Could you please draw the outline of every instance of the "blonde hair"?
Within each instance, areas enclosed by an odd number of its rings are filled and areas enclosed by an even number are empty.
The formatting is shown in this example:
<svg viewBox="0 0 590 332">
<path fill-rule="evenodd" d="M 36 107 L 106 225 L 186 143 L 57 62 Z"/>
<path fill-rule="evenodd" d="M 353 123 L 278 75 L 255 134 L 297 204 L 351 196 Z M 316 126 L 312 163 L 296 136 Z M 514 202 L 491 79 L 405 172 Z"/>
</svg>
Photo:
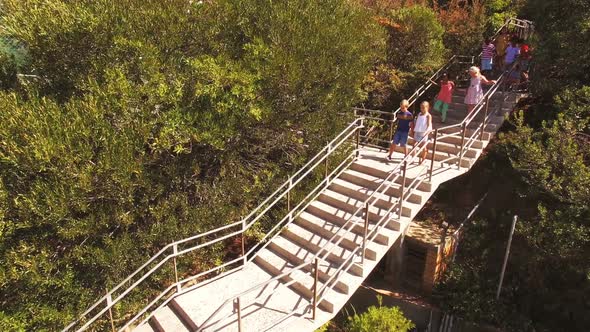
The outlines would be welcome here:
<svg viewBox="0 0 590 332">
<path fill-rule="evenodd" d="M 480 74 L 480 70 L 477 66 L 473 66 L 469 68 L 469 72 L 474 73 L 478 75 Z"/>
<path fill-rule="evenodd" d="M 400 107 L 404 107 L 404 105 L 407 109 L 409 106 L 409 101 L 407 99 L 403 99 L 400 103 Z"/>
</svg>

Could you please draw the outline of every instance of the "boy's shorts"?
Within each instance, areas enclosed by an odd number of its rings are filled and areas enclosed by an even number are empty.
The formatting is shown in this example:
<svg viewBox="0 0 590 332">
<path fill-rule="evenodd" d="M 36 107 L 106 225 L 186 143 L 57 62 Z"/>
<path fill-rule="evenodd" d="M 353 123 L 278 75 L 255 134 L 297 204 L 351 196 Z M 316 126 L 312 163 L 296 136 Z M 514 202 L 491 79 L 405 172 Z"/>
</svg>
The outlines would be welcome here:
<svg viewBox="0 0 590 332">
<path fill-rule="evenodd" d="M 489 59 L 482 59 L 481 62 L 481 70 L 486 71 L 492 70 L 492 60 L 491 58 Z"/>
<path fill-rule="evenodd" d="M 406 146 L 408 138 L 408 132 L 404 132 L 396 131 L 393 138 L 392 143 L 395 145 L 399 145 L 403 147 Z"/>
</svg>

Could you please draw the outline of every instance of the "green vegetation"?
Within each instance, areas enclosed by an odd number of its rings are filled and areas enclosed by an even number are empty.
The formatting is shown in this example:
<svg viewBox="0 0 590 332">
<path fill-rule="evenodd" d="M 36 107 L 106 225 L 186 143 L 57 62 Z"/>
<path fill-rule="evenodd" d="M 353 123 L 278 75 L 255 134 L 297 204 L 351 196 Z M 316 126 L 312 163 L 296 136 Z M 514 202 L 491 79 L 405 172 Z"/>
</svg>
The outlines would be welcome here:
<svg viewBox="0 0 590 332">
<path fill-rule="evenodd" d="M 509 2 L 501 0 L 485 2 L 450 1 L 431 7 L 420 1 L 396 1 L 294 0 L 290 1 L 82 0 L 3 0 L 0 7 L 0 190 L 0 331 L 60 330 L 105 292 L 169 242 L 239 220 L 338 132 L 350 119 L 348 108 L 359 103 L 390 111 L 452 53 L 470 53 L 479 47 L 483 33 L 497 27 L 504 17 L 519 9 L 537 23 L 538 39 L 535 43 L 534 96 L 522 116 L 517 116 L 490 159 L 496 165 L 489 172 L 503 179 L 509 202 L 485 216 L 467 236 L 461 255 L 439 290 L 442 307 L 470 320 L 487 322 L 514 330 L 561 331 L 582 330 L 589 325 L 587 300 L 590 295 L 590 205 L 589 134 L 590 70 L 589 65 L 590 13 L 585 0 Z M 489 263 L 501 255 L 509 219 L 514 212 L 521 216 L 502 299 L 498 303 L 491 295 L 498 267 Z M 377 307 L 351 319 L 351 330 L 359 331 L 390 323 L 406 330 L 412 325 L 394 309 Z M 227 253 L 223 244 L 201 253 L 187 269 L 201 271 L 218 263 Z M 149 290 L 130 299 L 141 306 Z M 255 231 L 264 232 L 271 220 Z"/>
<path fill-rule="evenodd" d="M 218 1 L 211 3 L 149 0 L 101 1 L 10 0 L 2 2 L 1 33 L 26 43 L 31 60 L 21 71 L 39 78 L 15 80 L 13 71 L 3 70 L 0 104 L 4 114 L 0 119 L 0 254 L 1 330 L 57 330 L 63 326 L 167 243 L 239 220 L 349 121 L 349 117 L 338 115 L 362 99 L 361 83 L 378 55 L 380 31 L 366 10 L 347 1 Z M 195 270 L 210 266 L 225 254 L 222 245 L 194 260 Z M 9 68 L 10 60 L 2 60 L 2 68 Z"/>
<path fill-rule="evenodd" d="M 386 307 L 382 306 L 382 297 L 378 295 L 378 302 L 379 306 L 370 306 L 367 311 L 359 315 L 350 316 L 346 330 L 352 332 L 370 332 L 374 331 L 393 332 L 407 332 L 416 326 L 411 321 L 406 318 L 398 307 Z"/>
<path fill-rule="evenodd" d="M 489 323 L 513 331 L 586 331 L 590 325 L 588 301 L 590 294 L 590 165 L 590 83 L 587 41 L 590 37 L 590 8 L 585 1 L 531 1 L 524 4 L 523 13 L 536 23 L 537 36 L 534 42 L 533 98 L 525 101 L 506 127 L 497 147 L 488 157 L 486 164 L 491 168 L 486 172 L 495 191 L 494 201 L 480 213 L 480 217 L 468 231 L 461 246 L 458 262 L 449 272 L 439 290 L 442 305 L 448 310 L 473 321 Z M 514 213 L 520 216 L 516 231 L 501 298 L 496 302 L 495 292 L 511 218 Z"/>
</svg>

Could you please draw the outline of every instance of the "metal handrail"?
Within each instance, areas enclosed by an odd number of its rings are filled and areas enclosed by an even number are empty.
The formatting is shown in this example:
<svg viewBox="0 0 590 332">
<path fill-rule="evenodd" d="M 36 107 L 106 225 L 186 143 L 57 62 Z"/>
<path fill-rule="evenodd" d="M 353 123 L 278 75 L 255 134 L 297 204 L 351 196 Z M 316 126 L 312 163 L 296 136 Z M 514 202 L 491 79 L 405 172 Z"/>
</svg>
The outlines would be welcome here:
<svg viewBox="0 0 590 332">
<path fill-rule="evenodd" d="M 351 135 L 347 135 L 334 147 L 332 147 L 333 143 L 339 140 L 344 133 L 354 126 L 354 132 L 358 131 L 362 128 L 363 118 L 359 118 L 354 121 L 306 164 L 295 173 L 294 176 L 284 183 L 252 211 L 247 217 L 240 221 L 214 229 L 205 233 L 174 242 L 166 246 L 130 275 L 126 279 L 111 290 L 82 314 L 81 317 L 84 317 L 101 304 L 106 301 L 107 306 L 83 325 L 79 330 L 84 330 L 108 311 L 126 295 L 133 289 L 162 266 L 166 262 L 170 259 L 223 240 L 236 235 L 242 234 L 264 215 L 267 211 L 283 198 L 285 197 L 290 190 L 314 169 Z M 177 247 L 181 244 L 196 240 L 208 235 L 214 234 L 238 225 L 242 225 L 242 230 L 215 239 L 203 244 L 198 245 L 182 251 L 178 252 Z M 118 290 L 126 283 L 136 276 L 144 269 L 171 248 L 173 249 L 173 254 L 165 256 L 156 266 L 151 269 L 116 298 L 112 300 L 113 293 Z M 344 227 L 356 218 L 362 207 L 352 214 L 348 221 L 343 225 L 339 229 L 329 241 L 332 245 L 329 250 L 322 250 L 314 255 L 314 259 L 323 259 L 345 238 L 342 235 L 336 243 L 331 243 Z M 411 105 L 428 89 L 432 86 L 432 79 L 436 77 L 443 69 L 447 68 L 457 56 L 453 56 L 449 61 L 430 77 L 428 82 L 423 85 L 416 90 L 409 99 Z M 373 206 L 377 199 L 374 197 L 385 184 L 389 183 L 385 190 L 389 189 L 392 183 L 389 178 L 393 176 L 399 169 L 401 164 L 400 162 L 375 191 L 365 201 L 365 207 Z M 463 120 L 461 124 L 470 123 L 481 110 L 484 104 L 480 102 L 473 111 L 473 116 L 468 116 Z M 80 317 L 63 330 L 68 330 L 80 322 Z M 413 160 L 416 156 L 411 153 L 401 161 L 407 163 L 408 156 L 412 156 L 409 160 Z M 303 173 L 305 169 L 311 165 L 319 156 L 319 159 L 310 170 Z M 497 88 L 488 90 L 485 96 L 489 96 L 497 91 Z M 271 204 L 260 212 L 258 212 L 275 196 L 277 196 Z M 473 143 L 475 135 L 472 135 L 465 146 Z M 201 273 L 207 274 L 220 268 L 217 267 Z M 271 233 L 270 231 L 262 241 L 258 242 L 255 246 L 259 246 Z M 495 85 L 498 85 L 507 76 L 502 76 Z M 173 285 L 179 286 L 186 280 L 178 281 Z M 399 109 L 392 113 L 395 121 Z M 499 29 L 497 33 L 505 26 L 511 23 L 512 19 L 506 22 L 504 26 Z M 402 191 L 400 202 L 404 202 L 404 192 Z M 400 204 L 399 216 L 401 217 L 403 211 Z M 252 217 L 257 213 L 258 213 L 249 223 L 245 222 Z M 288 188 L 286 192 L 279 194 L 286 186 Z M 483 123 L 482 131 L 485 131 L 485 120 L 484 118 Z M 423 143 L 419 142 L 420 143 L 411 150 L 413 151 Z M 159 298 L 166 292 L 170 291 L 170 286 L 165 292 L 160 294 Z M 463 147 L 459 155 L 459 161 L 463 153 Z M 288 216 L 292 221 L 292 215 L 290 210 Z M 432 131 L 429 131 L 423 140 L 425 140 Z M 244 255 L 244 265 L 247 260 L 247 255 Z M 345 231 L 349 234 L 351 226 Z M 489 102 L 489 98 L 484 98 L 485 102 Z M 467 125 L 463 125 L 463 130 L 466 130 Z M 419 151 L 427 147 L 427 143 Z M 357 247 L 354 252 L 356 253 L 360 247 Z M 324 252 L 323 258 L 318 257 Z M 444 127 L 451 128 L 458 125 Z M 328 282 L 321 289 L 325 289 Z M 127 322 L 126 326 L 129 326 L 131 322 Z M 247 252 L 252 253 L 254 248 Z M 310 265 L 307 261 L 304 266 Z M 293 268 L 291 273 L 298 268 Z M 360 125 L 356 124 L 360 119 Z M 434 158 L 434 150 L 431 157 Z M 297 179 L 293 183 L 293 177 Z M 388 212 L 382 219 L 389 214 Z M 138 315 L 133 318 L 137 319 Z M 369 203 L 372 198 L 374 200 Z"/>
<path fill-rule="evenodd" d="M 326 177 L 326 179 L 310 192 L 293 210 L 273 227 L 273 230 L 269 231 L 265 237 L 265 239 L 275 230 L 281 226 L 281 228 L 288 226 L 295 219 L 292 215 L 291 212 L 299 210 L 302 211 L 306 209 L 308 205 L 312 203 L 313 200 L 306 202 L 310 197 L 314 195 L 318 188 L 327 187 L 330 178 L 336 178 L 335 174 L 338 173 L 339 174 L 346 169 L 341 167 L 345 164 L 347 159 L 351 156 L 355 156 L 357 151 L 355 148 L 344 160 L 341 164 L 337 166 L 335 170 Z M 276 233 L 271 239 L 266 241 L 262 248 L 258 249 L 260 251 L 266 248 L 280 233 Z M 210 322 L 220 309 L 219 307 L 201 326 L 205 326 Z M 311 264 L 316 257 L 315 256 L 308 260 L 308 263 Z M 234 300 L 238 297 L 236 296 L 225 301 L 229 303 L 229 300 Z M 302 269 L 309 264 L 302 264 L 300 269 Z M 289 220 L 287 224 L 282 225 L 285 220 Z M 289 271 L 294 272 L 298 268 L 294 268 Z M 251 261 L 257 256 L 254 256 L 248 260 Z M 344 140 L 350 137 L 350 135 L 346 135 Z M 322 192 L 320 191 L 316 193 L 318 195 Z M 255 285 L 252 290 L 257 289 Z M 259 242 L 259 243 L 263 243 L 264 239 Z M 305 206 L 301 207 L 305 202 Z M 226 304 L 225 302 L 222 306 Z"/>
<path fill-rule="evenodd" d="M 438 132 L 434 130 L 430 130 L 425 136 L 398 165 L 390 173 L 377 189 L 365 200 L 364 204 L 355 211 L 343 225 L 341 225 L 327 243 L 331 245 L 330 249 L 324 249 L 315 254 L 305 266 L 311 263 L 311 259 L 320 259 L 325 261 L 332 252 L 344 239 L 345 235 L 349 234 L 353 225 L 347 226 L 357 217 L 364 205 L 367 213 L 370 207 L 376 202 L 375 194 L 381 194 L 390 188 L 394 182 L 389 179 L 392 176 L 399 177 L 396 173 L 402 163 L 407 166 L 408 160 L 413 161 L 417 155 L 427 148 L 426 140 L 431 132 Z M 333 273 L 329 279 L 324 282 L 319 292 L 319 298 L 314 299 L 315 302 L 321 302 L 324 298 L 325 292 L 336 279 L 345 267 L 348 267 L 351 263 L 351 259 L 356 256 L 361 249 L 358 245 L 354 250 L 350 252 L 348 256 L 344 261 L 340 263 L 340 267 Z M 372 241 L 377 234 L 383 223 L 390 220 L 390 214 L 397 204 L 393 204 L 380 219 L 376 227 L 371 231 L 369 239 Z M 412 190 L 412 187 L 417 187 L 426 180 L 426 177 L 420 181 L 421 173 L 410 184 L 408 190 Z M 402 191 L 399 200 L 402 203 L 408 195 Z M 475 116 L 474 114 L 472 117 L 468 117 L 461 122 L 471 122 Z M 403 211 L 402 205 L 400 204 L 398 215 L 401 218 Z M 479 112 L 483 106 L 480 107 L 472 113 Z M 428 169 L 428 166 L 424 165 L 421 170 Z M 339 233 L 348 226 L 344 234 Z M 380 190 L 385 183 L 388 186 Z M 340 237 L 337 241 L 333 242 L 336 237 Z M 497 87 L 492 92 L 492 94 L 497 91 Z M 294 268 L 287 273 L 293 273 Z M 237 296 L 227 302 L 235 300 Z M 434 158 L 434 150 L 431 158 Z M 364 242 L 366 244 L 366 235 Z M 362 248 L 364 252 L 365 245 Z M 498 81 L 497 84 L 502 82 Z M 364 111 L 367 109 L 361 109 Z"/>
<path fill-rule="evenodd" d="M 414 146 L 412 150 L 402 160 L 388 175 L 379 186 L 364 202 L 348 219 L 333 235 L 324 246 L 331 245 L 328 249 L 323 249 L 318 252 L 307 262 L 296 268 L 290 270 L 285 273 L 289 274 L 311 264 L 312 260 L 318 259 L 325 261 L 345 238 L 346 235 L 350 233 L 353 226 L 352 221 L 358 217 L 359 213 L 365 208 L 367 214 L 377 199 L 374 195 L 381 195 L 392 186 L 395 180 L 391 181 L 391 177 L 397 178 L 400 174 L 396 174 L 402 164 L 407 167 L 408 161 L 412 162 L 418 154 L 428 147 L 426 143 L 431 132 L 438 133 L 438 130 L 431 130 L 426 133 L 424 138 Z M 314 293 L 314 303 L 318 303 L 323 300 L 327 290 L 340 274 L 345 267 L 349 267 L 351 261 L 362 248 L 364 260 L 364 252 L 367 239 L 366 234 L 362 247 L 358 246 L 350 252 L 348 256 L 344 261 L 340 263 L 340 267 L 324 282 L 318 293 L 319 297 L 318 299 Z M 454 126 L 464 126 L 464 129 L 475 117 L 483 107 L 483 102 L 489 102 L 489 96 L 493 95 L 503 81 L 504 73 L 496 83 L 494 88 L 487 91 L 484 99 L 474 109 L 460 124 Z M 378 233 L 377 230 L 383 227 L 382 223 L 390 221 L 390 214 L 397 204 L 392 204 L 373 229 L 369 238 L 371 242 Z M 419 174 L 410 184 L 408 190 L 411 191 L 413 187 L 419 187 L 420 184 L 426 181 L 426 177 L 419 178 L 426 174 Z M 398 201 L 403 203 L 408 195 L 403 190 Z M 403 205 L 399 204 L 398 218 L 401 218 L 403 214 Z M 223 307 L 240 296 L 236 296 L 228 300 L 222 305 Z M 468 139 L 468 143 L 474 141 L 475 134 Z M 459 168 L 460 166 L 460 161 L 463 151 L 459 152 Z M 421 170 L 428 169 L 428 165 L 423 165 Z M 412 95 L 420 96 L 424 91 L 420 93 L 417 92 Z M 432 158 L 434 159 L 436 151 L 432 151 Z M 345 234 L 340 234 L 345 227 Z M 372 111 L 374 110 L 358 109 L 364 111 Z M 381 111 L 376 111 L 383 114 L 388 114 Z M 332 242 L 338 237 L 339 238 L 336 242 Z M 222 308 L 219 308 L 214 314 L 218 312 Z M 207 321 L 212 318 L 213 314 Z M 485 118 L 483 122 L 485 126 Z"/>
<path fill-rule="evenodd" d="M 353 121 L 291 177 L 279 187 L 242 220 L 184 239 L 168 244 L 120 283 L 110 290 L 83 313 L 76 320 L 65 327 L 63 331 L 69 331 L 91 312 L 96 309 L 102 304 L 106 306 L 82 325 L 77 331 L 81 331 L 86 329 L 125 297 L 130 292 L 163 266 L 167 261 L 181 255 L 244 233 L 270 209 L 286 196 L 289 191 L 306 177 L 353 134 L 362 128 L 364 118 L 358 118 Z M 180 251 L 176 251 L 179 245 L 221 232 L 230 228 L 241 226 L 241 230 L 230 233 L 205 243 Z M 142 274 L 140 278 L 113 299 L 113 294 L 134 278 Z M 217 271 L 220 267 L 216 267 L 199 274 L 204 275 Z M 155 262 L 159 262 L 146 272 L 141 274 L 147 267 Z M 189 278 L 174 283 L 178 285 L 186 282 Z M 251 248 L 247 254 L 251 254 L 255 248 Z M 271 204 L 265 208 L 264 207 L 274 198 Z M 247 255 L 245 255 L 243 260 L 245 265 Z M 172 248 L 173 253 L 166 253 Z M 158 297 L 167 292 L 167 290 L 161 293 Z M 281 193 L 287 186 L 288 190 Z M 258 242 L 255 247 L 262 243 Z M 130 322 L 124 325 L 129 326 Z M 231 261 L 235 263 L 236 259 Z M 248 219 L 252 219 L 247 223 Z"/>
<path fill-rule="evenodd" d="M 356 247 L 355 250 L 350 253 L 348 257 L 324 284 L 319 291 L 320 296 L 317 301 L 321 302 L 326 294 L 328 289 L 333 289 L 329 286 L 344 269 L 350 263 L 349 260 L 356 256 L 357 253 L 362 250 L 364 256 L 364 251 L 366 248 L 366 242 L 372 242 L 379 233 L 379 230 L 386 226 L 384 224 L 391 220 L 390 215 L 393 210 L 399 206 L 398 217 L 401 220 L 403 213 L 403 202 L 407 193 L 403 189 L 401 194 L 397 201 L 387 210 L 373 228 L 371 232 L 365 236 L 364 241 L 365 245 Z M 407 165 L 412 163 L 423 150 L 427 148 L 428 134 L 432 131 L 429 131 L 421 141 L 409 152 L 407 156 L 402 159 L 398 165 L 407 168 Z M 362 208 L 368 213 L 374 202 L 370 203 L 366 202 Z M 394 182 L 388 182 L 387 186 L 382 190 L 381 194 L 387 191 L 391 187 Z M 394 169 L 390 174 L 395 173 Z M 365 227 L 368 227 L 367 223 L 365 223 Z M 415 179 L 410 186 L 417 180 Z M 405 176 L 403 180 L 405 183 Z"/>
<path fill-rule="evenodd" d="M 424 144 L 430 133 L 435 132 L 435 130 L 430 130 L 425 136 L 412 150 L 389 174 L 383 181 L 378 188 L 373 191 L 373 192 L 365 201 L 349 218 L 343 225 L 341 225 L 327 243 L 331 245 L 330 249 L 324 249 L 315 254 L 313 258 L 318 257 L 325 261 L 329 255 L 332 254 L 332 249 L 338 246 L 344 239 L 346 234 L 350 233 L 350 230 L 353 225 L 348 226 L 358 215 L 366 207 L 364 206 L 372 207 L 376 200 L 375 195 L 381 194 L 391 186 L 390 178 L 398 171 L 403 162 L 407 162 L 408 156 L 411 162 L 418 153 L 422 152 L 422 150 L 427 148 L 427 144 Z M 473 110 L 471 114 L 466 117 L 461 123 L 455 126 L 467 125 L 472 121 L 479 111 L 483 108 L 483 104 L 480 101 L 480 105 Z M 341 264 L 341 269 L 345 266 L 350 258 L 354 256 L 353 253 L 356 253 L 361 247 L 357 247 L 349 256 L 351 256 Z M 339 273 L 335 272 L 330 279 L 323 284 L 322 290 L 326 288 L 329 282 Z M 388 212 L 381 218 L 389 217 L 389 214 L 396 205 L 392 205 Z M 411 98 L 415 96 L 420 96 L 424 91 L 420 92 L 420 89 L 414 93 Z M 497 88 L 488 90 L 487 95 L 494 94 Z M 429 84 L 425 84 L 422 88 L 424 90 L 431 86 L 432 82 Z M 495 85 L 498 86 L 503 82 L 500 78 Z M 347 225 L 348 227 L 342 236 L 340 233 Z M 400 219 L 403 213 L 402 208 L 398 213 Z M 431 77 L 434 77 L 443 69 L 441 68 Z M 384 190 L 379 190 L 386 184 L 388 184 Z M 333 240 L 339 236 L 339 240 L 334 243 Z M 417 147 L 419 147 L 418 152 L 413 152 Z M 403 200 L 404 192 L 399 200 Z M 411 185 L 417 181 L 417 178 L 410 184 Z M 364 111 L 370 111 L 372 110 L 362 109 Z M 458 157 L 460 158 L 462 153 L 461 151 Z M 434 158 L 434 152 L 433 150 L 432 158 Z M 456 57 L 454 56 L 451 60 L 452 60 Z M 468 140 L 471 141 L 472 137 Z M 323 253 L 323 256 L 319 255 Z"/>
<path fill-rule="evenodd" d="M 399 166 L 403 163 L 405 168 L 408 162 L 408 157 L 410 157 L 409 161 L 411 162 L 423 149 L 427 149 L 427 145 L 426 142 L 430 133 L 434 132 L 436 136 L 439 129 L 427 132 L 422 141 L 418 142 L 410 152 L 402 160 L 395 169 L 391 171 L 387 178 L 382 183 L 386 183 L 387 179 L 398 170 Z M 484 98 L 472 112 L 473 116 L 466 117 L 459 126 L 463 126 L 467 121 L 471 122 L 482 108 L 484 104 L 489 102 L 489 97 L 494 94 L 503 82 L 503 78 L 507 77 L 504 72 L 493 88 L 488 91 L 487 98 Z M 324 291 L 328 288 L 330 284 L 348 263 L 348 260 L 352 258 L 362 248 L 358 246 L 341 265 L 339 269 L 325 282 L 320 291 L 320 297 L 318 301 L 322 300 L 325 294 Z M 384 220 L 389 221 L 389 216 L 392 209 L 396 206 L 395 204 L 381 217 L 377 227 L 373 228 L 371 242 L 378 233 L 377 231 L 384 221 Z M 426 173 L 417 175 L 415 179 L 410 184 L 408 189 L 411 191 L 414 184 L 416 188 L 422 183 L 426 181 Z M 403 214 L 403 203 L 407 197 L 410 197 L 410 195 L 402 189 L 402 190 L 399 200 L 400 202 L 398 215 L 401 217 Z M 379 191 L 378 187 L 370 197 L 365 200 L 367 214 L 371 206 L 373 206 L 374 201 L 369 204 L 369 201 L 373 195 Z M 362 207 L 351 216 L 351 217 L 347 223 L 354 218 Z M 436 151 L 433 150 L 431 156 L 433 164 Z M 471 140 L 471 144 L 475 140 L 473 136 L 468 139 L 468 145 Z M 462 150 L 459 154 L 459 159 L 458 163 L 460 168 L 461 153 L 463 153 Z M 384 192 L 390 187 L 393 182 L 389 182 L 388 187 L 384 190 Z M 421 171 L 428 168 L 427 166 L 423 166 Z M 511 69 L 511 71 L 515 69 L 516 63 Z M 430 170 L 430 178 L 432 175 L 432 167 Z M 425 176 L 422 180 L 418 180 L 421 176 Z M 365 234 L 364 244 L 367 240 Z M 484 118 L 483 122 L 484 126 L 486 121 Z M 468 125 L 464 125 L 464 131 Z M 335 235 L 343 228 L 341 227 Z M 403 181 L 405 185 L 405 175 Z M 416 151 L 414 151 L 418 147 L 420 148 Z M 451 128 L 455 126 L 447 126 Z M 413 96 L 419 94 L 415 93 Z M 481 128 L 484 130 L 485 126 Z M 339 239 L 342 240 L 343 236 Z M 323 256 L 326 257 L 327 253 Z"/>
<path fill-rule="evenodd" d="M 345 227 L 355 218 L 359 211 L 357 210 L 344 224 L 340 226 L 324 247 L 331 243 L 333 245 L 328 249 L 324 249 L 315 254 L 305 262 L 299 266 L 284 273 L 290 274 L 297 270 L 300 270 L 307 266 L 317 259 L 326 262 L 329 255 L 334 253 L 331 251 L 336 248 L 344 238 L 346 234 L 350 233 L 350 229 L 354 226 L 353 224 L 349 226 L 344 235 L 340 235 L 341 230 Z M 244 293 L 226 300 L 200 327 L 205 327 L 222 308 L 239 297 L 244 295 L 249 292 Z M 420 148 L 418 152 L 412 153 L 418 147 L 422 146 L 424 144 L 419 144 L 418 146 L 413 148 L 411 153 L 403 159 L 409 158 L 411 162 L 415 157 L 424 147 Z M 347 264 L 349 260 L 353 258 L 360 249 L 360 247 L 358 247 L 350 253 L 348 258 L 341 265 L 340 269 Z M 385 181 L 365 200 L 365 204 L 369 204 L 368 201 L 372 199 L 378 192 L 378 189 L 385 185 L 387 180 L 383 180 Z M 335 272 L 324 284 L 319 292 L 321 293 L 326 286 L 334 277 L 336 274 Z M 251 288 L 253 290 L 257 289 L 262 285 L 268 282 L 264 282 Z M 388 178 L 395 174 L 395 170 L 389 173 Z M 340 236 L 339 240 L 335 243 L 333 241 L 338 236 Z M 389 189 L 392 185 L 391 181 L 385 190 Z M 321 303 L 321 298 L 316 301 Z M 398 164 L 397 169 L 402 165 Z M 423 138 L 424 141 L 427 138 Z"/>
</svg>

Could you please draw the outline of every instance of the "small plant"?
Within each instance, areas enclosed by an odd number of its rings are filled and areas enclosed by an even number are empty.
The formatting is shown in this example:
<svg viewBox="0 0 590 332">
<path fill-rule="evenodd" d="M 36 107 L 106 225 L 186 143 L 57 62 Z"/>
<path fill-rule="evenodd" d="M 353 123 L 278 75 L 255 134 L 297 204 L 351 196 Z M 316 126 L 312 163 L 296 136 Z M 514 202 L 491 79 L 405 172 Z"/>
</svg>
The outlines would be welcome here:
<svg viewBox="0 0 590 332">
<path fill-rule="evenodd" d="M 378 307 L 374 306 L 369 307 L 365 313 L 348 317 L 348 326 L 347 330 L 351 332 L 371 332 L 375 331 L 386 332 L 405 332 L 415 327 L 415 326 L 410 320 L 406 318 L 398 307 L 386 307 L 382 306 L 382 297 L 377 295 Z"/>
</svg>

